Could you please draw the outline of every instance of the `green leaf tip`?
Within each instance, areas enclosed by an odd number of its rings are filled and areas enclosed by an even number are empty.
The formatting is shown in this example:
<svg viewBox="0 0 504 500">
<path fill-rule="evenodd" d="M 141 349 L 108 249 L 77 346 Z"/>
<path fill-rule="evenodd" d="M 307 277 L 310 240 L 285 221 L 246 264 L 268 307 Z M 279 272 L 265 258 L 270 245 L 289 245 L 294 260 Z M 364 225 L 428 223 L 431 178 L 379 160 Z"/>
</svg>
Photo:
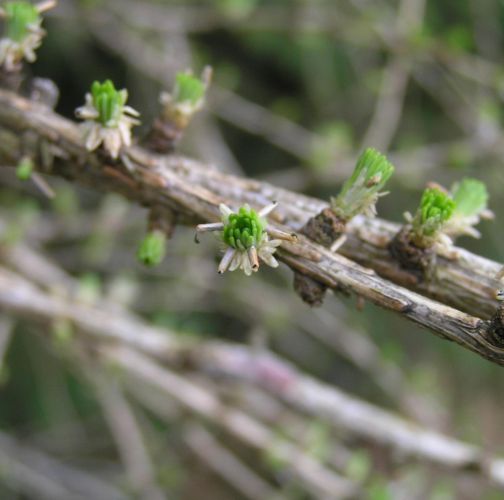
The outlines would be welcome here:
<svg viewBox="0 0 504 500">
<path fill-rule="evenodd" d="M 260 217 L 258 213 L 247 205 L 243 205 L 236 213 L 232 213 L 228 216 L 223 229 L 222 237 L 225 244 L 237 250 L 244 251 L 254 246 L 257 247 L 260 245 L 261 239 L 266 227 L 265 221 Z"/>
<path fill-rule="evenodd" d="M 31 33 L 30 28 L 35 26 L 39 26 L 41 22 L 41 18 L 38 10 L 35 5 L 24 1 L 18 1 L 16 2 L 7 2 L 4 6 L 6 24 L 5 31 L 6 37 L 16 42 L 21 42 Z"/>
<path fill-rule="evenodd" d="M 25 181 L 30 179 L 34 169 L 34 166 L 32 160 L 28 158 L 23 158 L 20 162 L 16 168 L 16 175 L 19 180 Z"/>
<path fill-rule="evenodd" d="M 482 235 L 474 227 L 483 219 L 489 219 L 493 218 L 493 214 L 488 208 L 488 203 L 489 195 L 486 187 L 484 183 L 476 179 L 469 178 L 465 178 L 452 186 L 451 193 L 456 205 L 453 216 L 448 222 L 444 230 L 449 236 L 454 237 L 466 235 L 478 238 Z"/>
<path fill-rule="evenodd" d="M 373 148 L 367 148 L 358 158 L 353 174 L 344 184 L 340 193 L 337 197 L 331 200 L 332 207 L 335 213 L 343 220 L 348 221 L 355 216 L 360 213 L 373 217 L 376 213 L 375 204 L 382 193 L 380 192 L 392 175 L 394 171 L 393 165 L 389 162 L 385 156 Z"/>
<path fill-rule="evenodd" d="M 465 178 L 453 185 L 451 191 L 452 197 L 456 204 L 455 213 L 463 217 L 469 217 L 480 214 L 487 209 L 489 195 L 485 184 L 477 179 Z"/>
<path fill-rule="evenodd" d="M 94 81 L 91 87 L 91 93 L 93 101 L 93 104 L 99 114 L 97 119 L 103 126 L 115 126 L 121 117 L 123 112 L 123 108 L 126 103 L 128 96 L 127 90 L 125 89 L 118 91 L 111 80 L 107 80 L 104 82 Z"/>
<path fill-rule="evenodd" d="M 196 77 L 189 73 L 185 72 L 181 72 L 176 75 L 176 77 L 173 95 L 174 102 L 177 104 L 184 104 L 186 103 L 193 107 L 198 107 L 204 98 L 206 90 L 206 85 L 200 78 Z"/>
<path fill-rule="evenodd" d="M 430 187 L 425 190 L 422 196 L 421 201 L 413 222 L 413 226 L 414 230 L 420 238 L 434 238 L 441 230 L 443 226 L 452 216 L 455 210 L 456 205 L 450 194 L 437 187 Z"/>
<path fill-rule="evenodd" d="M 160 264 L 165 257 L 166 249 L 166 235 L 160 231 L 155 230 L 148 233 L 146 237 L 142 240 L 137 253 L 137 257 L 140 262 L 148 267 L 152 267 Z"/>
</svg>

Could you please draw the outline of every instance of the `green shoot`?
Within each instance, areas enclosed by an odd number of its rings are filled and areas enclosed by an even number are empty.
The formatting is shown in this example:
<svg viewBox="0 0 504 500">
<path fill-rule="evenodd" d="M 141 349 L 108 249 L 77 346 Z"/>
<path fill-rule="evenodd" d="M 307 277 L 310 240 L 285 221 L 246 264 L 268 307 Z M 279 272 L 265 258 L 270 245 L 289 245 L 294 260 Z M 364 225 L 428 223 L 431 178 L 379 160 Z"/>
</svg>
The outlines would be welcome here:
<svg viewBox="0 0 504 500">
<path fill-rule="evenodd" d="M 341 191 L 337 197 L 331 200 L 331 206 L 336 215 L 344 221 L 348 221 L 360 213 L 371 216 L 376 214 L 375 205 L 379 197 L 384 194 L 381 191 L 393 173 L 394 169 L 393 165 L 389 163 L 386 157 L 373 148 L 367 148 L 360 156 L 358 160 L 354 171 L 351 177 L 345 182 Z"/>
<path fill-rule="evenodd" d="M 153 230 L 147 234 L 147 236 L 142 240 L 137 253 L 137 257 L 140 262 L 146 266 L 151 267 L 159 265 L 165 257 L 166 249 L 166 235 L 162 232 L 158 230 Z"/>
</svg>

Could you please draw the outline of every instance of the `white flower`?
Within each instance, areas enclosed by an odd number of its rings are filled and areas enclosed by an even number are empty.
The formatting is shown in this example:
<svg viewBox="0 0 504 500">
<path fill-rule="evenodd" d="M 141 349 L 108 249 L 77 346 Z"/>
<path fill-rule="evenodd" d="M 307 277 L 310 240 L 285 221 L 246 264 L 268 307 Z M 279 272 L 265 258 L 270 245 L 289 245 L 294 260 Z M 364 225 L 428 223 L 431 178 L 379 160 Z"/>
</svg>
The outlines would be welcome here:
<svg viewBox="0 0 504 500">
<path fill-rule="evenodd" d="M 30 63 L 36 60 L 35 50 L 39 48 L 42 42 L 45 32 L 41 27 L 41 18 L 37 23 L 27 26 L 28 34 L 20 41 L 13 40 L 7 37 L 0 40 L 0 64 L 9 72 L 17 70 L 20 66 L 21 61 L 25 59 Z"/>
<path fill-rule="evenodd" d="M 274 268 L 278 267 L 278 262 L 273 255 L 283 239 L 290 242 L 298 240 L 296 235 L 278 230 L 268 225 L 265 217 L 278 206 L 275 202 L 256 212 L 247 205 L 242 206 L 237 213 L 224 204 L 220 205 L 221 218 L 222 222 L 198 225 L 196 229 L 197 233 L 213 231 L 223 231 L 223 239 L 226 249 L 218 267 L 218 273 L 223 274 L 226 270 L 233 271 L 240 269 L 248 276 L 259 270 L 259 260 Z M 237 240 L 225 236 L 230 227 L 238 227 L 232 225 L 231 214 L 238 218 L 243 217 L 243 225 L 239 226 L 239 233 L 247 231 L 247 237 L 237 236 Z M 260 226 L 259 233 L 254 229 Z"/>
<path fill-rule="evenodd" d="M 104 149 L 115 159 L 119 156 L 120 151 L 124 148 L 130 147 L 132 142 L 132 127 L 141 123 L 138 119 L 139 113 L 130 106 L 124 105 L 116 104 L 117 108 L 110 118 L 104 124 L 99 111 L 96 107 L 91 93 L 87 93 L 85 97 L 85 105 L 76 109 L 76 117 L 86 120 L 81 126 L 83 134 L 86 150 L 93 151 L 103 144 Z M 119 91 L 125 101 L 127 97 L 126 90 Z"/>
</svg>

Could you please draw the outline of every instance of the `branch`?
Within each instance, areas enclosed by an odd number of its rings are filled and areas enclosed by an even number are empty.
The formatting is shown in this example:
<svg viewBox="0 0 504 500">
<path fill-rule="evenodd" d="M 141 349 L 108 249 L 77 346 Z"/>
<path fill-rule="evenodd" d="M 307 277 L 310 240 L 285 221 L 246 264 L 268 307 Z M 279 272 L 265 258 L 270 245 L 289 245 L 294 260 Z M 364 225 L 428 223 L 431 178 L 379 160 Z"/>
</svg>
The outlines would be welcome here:
<svg viewBox="0 0 504 500">
<path fill-rule="evenodd" d="M 134 493 L 147 500 L 162 500 L 167 498 L 156 483 L 155 474 L 155 469 L 147 449 L 143 435 L 133 411 L 116 380 L 111 379 L 98 367 L 86 363 L 84 372 L 94 386 L 97 397 L 103 410 L 103 413 L 115 442 L 126 471 L 130 486 Z"/>
<path fill-rule="evenodd" d="M 184 438 L 187 444 L 193 453 L 212 470 L 226 481 L 245 498 L 253 500 L 260 499 L 274 498 L 277 493 L 272 486 L 250 469 L 237 457 L 229 450 L 220 444 L 216 438 L 201 426 L 191 425 L 188 429 L 184 431 Z"/>
<path fill-rule="evenodd" d="M 234 207 L 247 202 L 254 206 L 262 206 L 274 199 L 281 203 L 282 209 L 274 221 L 296 230 L 327 205 L 319 200 L 277 188 L 269 184 L 223 174 L 188 158 L 177 156 L 155 156 L 140 148 L 133 148 L 126 154 L 127 167 L 98 154 L 89 155 L 83 148 L 78 128 L 74 124 L 44 107 L 6 91 L 0 91 L 0 163 L 13 164 L 26 150 L 22 133 L 34 134 L 54 158 L 52 164 L 46 167 L 52 173 L 100 190 L 117 192 L 136 202 L 149 206 L 161 206 L 177 212 L 180 223 L 218 220 L 218 206 L 222 201 Z M 334 254 L 301 236 L 299 245 L 284 244 L 279 255 L 291 268 L 336 290 L 347 290 L 431 330 L 439 336 L 455 342 L 495 363 L 504 364 L 504 350 L 488 332 L 489 325 L 482 320 L 407 290 L 405 285 L 464 310 L 476 311 L 482 316 L 489 316 L 495 308 L 494 293 L 499 286 L 496 276 L 501 266 L 456 247 L 451 253 L 438 256 L 435 281 L 426 283 L 400 268 L 385 251 L 388 243 L 398 227 L 384 221 L 359 218 L 350 227 L 349 241 L 342 249 L 342 255 Z M 342 256 L 347 255 L 365 264 L 394 283 L 384 280 L 373 272 Z"/>
</svg>

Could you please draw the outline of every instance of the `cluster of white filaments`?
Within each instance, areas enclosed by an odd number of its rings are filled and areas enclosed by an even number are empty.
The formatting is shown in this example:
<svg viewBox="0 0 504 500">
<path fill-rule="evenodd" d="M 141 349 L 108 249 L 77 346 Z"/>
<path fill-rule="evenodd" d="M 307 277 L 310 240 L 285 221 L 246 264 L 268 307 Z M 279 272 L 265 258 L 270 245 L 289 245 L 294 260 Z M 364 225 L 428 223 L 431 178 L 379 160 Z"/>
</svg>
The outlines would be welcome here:
<svg viewBox="0 0 504 500">
<path fill-rule="evenodd" d="M 444 231 L 449 237 L 456 238 L 460 236 L 469 236 L 477 239 L 481 237 L 481 233 L 474 226 L 480 223 L 481 220 L 490 220 L 494 219 L 494 215 L 492 211 L 487 208 L 479 213 L 463 216 L 455 213 L 447 223 Z"/>
<path fill-rule="evenodd" d="M 25 60 L 31 63 L 36 60 L 36 55 L 35 51 L 39 48 L 46 33 L 44 29 L 41 27 L 42 19 L 38 14 L 48 11 L 56 6 L 56 0 L 47 0 L 31 7 L 35 14 L 32 20 L 24 26 L 19 26 L 19 20 L 11 20 L 8 10 L 0 7 L 0 19 L 3 19 L 6 23 L 17 22 L 16 30 L 10 30 L 12 34 L 16 33 L 16 36 L 8 36 L 9 30 L 7 29 L 6 35 L 0 39 L 0 66 L 3 66 L 7 72 L 18 71 L 21 66 L 21 62 Z"/>
<path fill-rule="evenodd" d="M 275 201 L 261 209 L 257 214 L 264 226 L 254 243 L 246 248 L 240 245 L 236 246 L 229 245 L 223 237 L 225 247 L 224 254 L 219 264 L 218 269 L 219 274 L 229 271 L 241 270 L 248 276 L 258 271 L 260 261 L 274 268 L 278 267 L 278 262 L 274 256 L 276 250 L 283 240 L 292 242 L 297 240 L 297 236 L 274 228 L 268 225 L 266 219 L 267 215 L 273 211 L 278 205 Z M 196 234 L 195 241 L 198 242 L 198 234 L 205 232 L 224 231 L 229 222 L 230 216 L 237 214 L 227 206 L 223 204 L 219 206 L 221 214 L 221 222 L 206 224 L 201 224 L 196 227 Z M 251 212 L 249 205 L 245 205 L 241 208 Z"/>
</svg>

